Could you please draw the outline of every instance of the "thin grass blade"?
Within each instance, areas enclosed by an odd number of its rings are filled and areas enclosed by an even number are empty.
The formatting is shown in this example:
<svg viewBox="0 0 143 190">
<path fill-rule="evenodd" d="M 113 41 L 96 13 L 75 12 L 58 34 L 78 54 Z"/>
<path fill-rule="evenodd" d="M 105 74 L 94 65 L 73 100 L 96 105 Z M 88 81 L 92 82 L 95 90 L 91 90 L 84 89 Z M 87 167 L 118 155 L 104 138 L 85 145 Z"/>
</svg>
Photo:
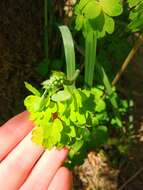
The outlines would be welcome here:
<svg viewBox="0 0 143 190">
<path fill-rule="evenodd" d="M 67 77 L 69 80 L 72 79 L 73 76 L 75 72 L 75 53 L 73 39 L 70 31 L 68 27 L 63 25 L 64 26 L 61 26 L 59 27 L 62 37 L 64 45 L 65 55 L 66 63 L 67 73 Z"/>
</svg>

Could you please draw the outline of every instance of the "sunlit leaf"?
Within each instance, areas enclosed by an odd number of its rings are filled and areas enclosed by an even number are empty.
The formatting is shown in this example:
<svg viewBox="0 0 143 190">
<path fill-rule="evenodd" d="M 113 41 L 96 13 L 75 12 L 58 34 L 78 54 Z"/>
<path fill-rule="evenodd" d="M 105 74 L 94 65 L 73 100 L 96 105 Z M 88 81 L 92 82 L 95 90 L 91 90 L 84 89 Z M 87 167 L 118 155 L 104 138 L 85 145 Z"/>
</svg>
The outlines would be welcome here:
<svg viewBox="0 0 143 190">
<path fill-rule="evenodd" d="M 26 88 L 35 95 L 40 96 L 41 96 L 41 93 L 34 87 L 29 83 L 28 82 L 24 82 Z"/>
</svg>

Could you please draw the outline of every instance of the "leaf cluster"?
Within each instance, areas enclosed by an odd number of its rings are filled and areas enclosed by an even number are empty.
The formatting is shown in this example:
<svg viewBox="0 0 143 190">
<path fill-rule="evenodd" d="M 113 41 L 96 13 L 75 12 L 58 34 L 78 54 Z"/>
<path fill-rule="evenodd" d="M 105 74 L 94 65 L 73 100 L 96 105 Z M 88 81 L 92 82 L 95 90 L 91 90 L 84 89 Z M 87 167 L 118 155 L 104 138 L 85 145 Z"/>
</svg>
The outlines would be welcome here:
<svg viewBox="0 0 143 190">
<path fill-rule="evenodd" d="M 76 18 L 76 29 L 78 30 L 82 30 L 85 37 L 86 37 L 87 34 L 91 32 L 94 32 L 98 38 L 101 38 L 105 36 L 107 34 L 105 33 L 111 34 L 113 33 L 115 25 L 114 19 L 111 17 L 114 17 L 120 15 L 122 12 L 123 11 L 122 6 L 119 0 L 80 0 L 80 1 L 76 6 L 75 10 Z"/>
<path fill-rule="evenodd" d="M 98 147 L 105 144 L 108 139 L 108 128 L 112 122 L 113 126 L 117 127 L 119 122 L 116 117 L 113 116 L 112 109 L 110 110 L 111 107 L 109 99 L 112 97 L 107 96 L 104 98 L 104 86 L 98 86 L 90 89 L 70 88 L 70 86 L 63 84 L 62 89 L 59 89 L 59 86 L 55 85 L 54 91 L 46 87 L 51 85 L 49 81 L 53 80 L 53 74 L 47 83 L 46 81 L 45 83 L 43 83 L 47 85 L 42 88 L 45 89 L 44 93 L 40 93 L 36 88 L 29 84 L 25 82 L 26 88 L 33 94 L 26 97 L 24 103 L 27 109 L 30 113 L 30 119 L 35 123 L 35 127 L 32 133 L 32 139 L 36 144 L 41 145 L 46 149 L 50 149 L 56 146 L 57 148 L 68 147 L 70 150 L 69 159 L 73 161 L 72 166 L 80 162 L 83 153 L 84 153 L 92 147 Z M 126 112 L 126 108 L 120 100 L 119 111 L 122 113 Z M 61 73 L 55 72 L 57 79 L 61 77 Z M 115 91 L 109 96 L 117 96 Z M 55 82 L 54 80 L 53 86 Z M 109 114 L 109 110 L 111 111 Z"/>
<path fill-rule="evenodd" d="M 134 32 L 142 32 L 143 30 L 143 1 L 141 0 L 128 0 L 129 8 L 131 9 L 129 17 L 131 21 L 129 25 L 128 25 L 131 31 Z"/>
</svg>

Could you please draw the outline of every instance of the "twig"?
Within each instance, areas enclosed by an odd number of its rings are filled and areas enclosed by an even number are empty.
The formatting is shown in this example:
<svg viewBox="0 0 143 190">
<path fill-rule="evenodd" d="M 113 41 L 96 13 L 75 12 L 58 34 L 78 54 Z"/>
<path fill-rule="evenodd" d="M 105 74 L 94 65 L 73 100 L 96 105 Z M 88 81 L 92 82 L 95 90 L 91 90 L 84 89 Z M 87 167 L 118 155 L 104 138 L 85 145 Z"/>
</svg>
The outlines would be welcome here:
<svg viewBox="0 0 143 190">
<path fill-rule="evenodd" d="M 75 47 L 79 53 L 83 56 L 85 56 L 85 53 L 83 49 L 81 48 L 80 47 L 74 39 L 74 43 Z"/>
<path fill-rule="evenodd" d="M 117 190 L 123 190 L 124 187 L 132 181 L 143 171 L 143 167 L 141 168 L 130 178 Z"/>
<path fill-rule="evenodd" d="M 121 76 L 125 70 L 128 65 L 131 61 L 139 48 L 143 42 L 143 36 L 140 35 L 137 41 L 131 50 L 124 62 L 120 69 L 116 75 L 112 83 L 112 85 L 115 85 L 119 80 Z"/>
</svg>

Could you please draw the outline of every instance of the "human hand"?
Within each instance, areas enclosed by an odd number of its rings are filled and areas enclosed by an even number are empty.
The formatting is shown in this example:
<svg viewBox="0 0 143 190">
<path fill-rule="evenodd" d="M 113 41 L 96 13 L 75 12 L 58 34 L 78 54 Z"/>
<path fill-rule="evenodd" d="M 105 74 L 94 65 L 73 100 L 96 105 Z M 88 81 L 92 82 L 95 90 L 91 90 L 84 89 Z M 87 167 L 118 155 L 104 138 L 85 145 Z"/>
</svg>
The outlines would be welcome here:
<svg viewBox="0 0 143 190">
<path fill-rule="evenodd" d="M 60 150 L 52 149 L 51 151 L 45 150 L 41 147 L 34 144 L 31 140 L 31 135 L 30 131 L 32 130 L 33 126 L 32 122 L 28 121 L 28 112 L 24 112 L 11 119 L 0 128 L 0 188 L 2 190 L 70 190 L 72 186 L 72 176 L 70 171 L 64 167 L 62 165 L 66 158 L 69 150 L 65 149 Z"/>
</svg>

